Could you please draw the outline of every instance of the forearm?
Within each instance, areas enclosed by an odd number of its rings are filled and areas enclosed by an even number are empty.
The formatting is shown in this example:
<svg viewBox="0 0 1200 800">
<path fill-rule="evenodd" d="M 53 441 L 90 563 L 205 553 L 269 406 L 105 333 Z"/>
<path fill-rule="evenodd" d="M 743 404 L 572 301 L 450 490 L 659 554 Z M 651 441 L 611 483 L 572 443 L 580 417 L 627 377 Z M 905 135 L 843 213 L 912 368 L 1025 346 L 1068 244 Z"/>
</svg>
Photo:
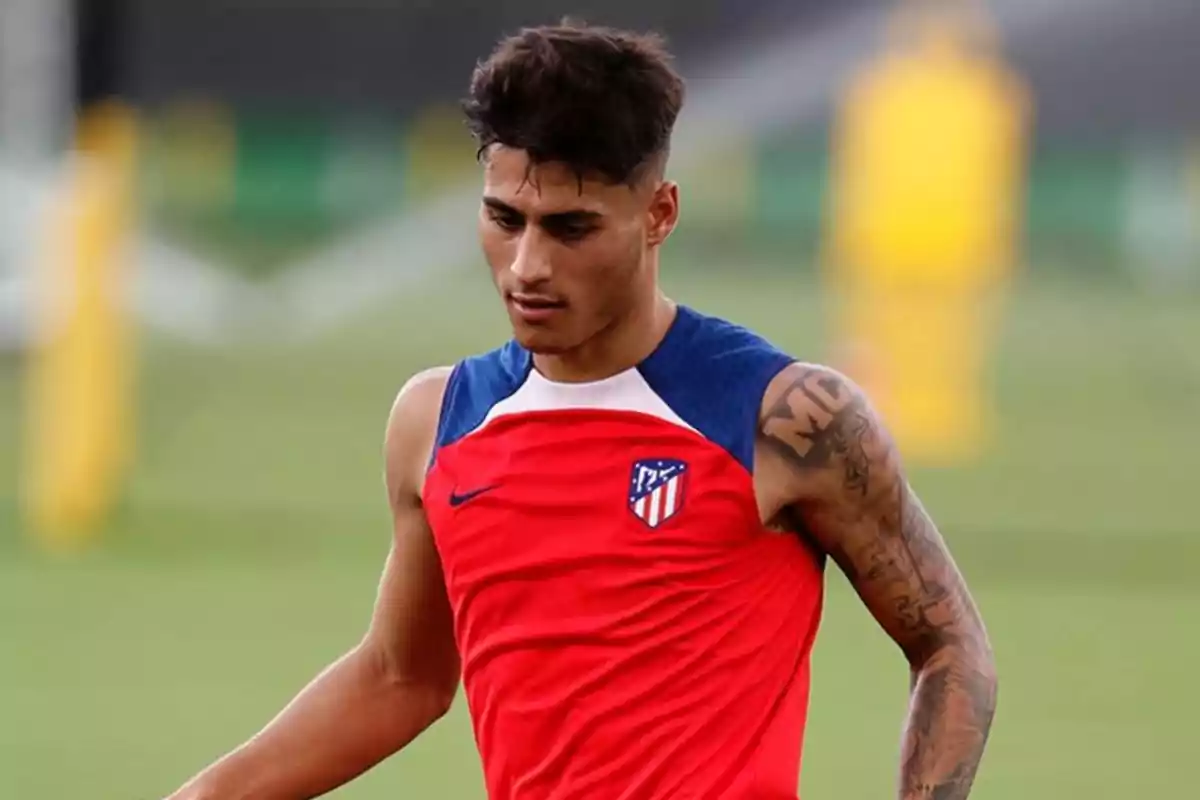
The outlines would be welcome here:
<svg viewBox="0 0 1200 800">
<path fill-rule="evenodd" d="M 931 657 L 913 671 L 913 687 L 903 740 L 900 785 L 900 800 L 962 800 L 968 796 L 984 751 L 996 704 L 997 683 L 990 653 L 971 653 L 949 647 Z"/>
<path fill-rule="evenodd" d="M 428 688 L 392 679 L 368 650 L 356 649 L 332 665 L 313 681 L 257 735 L 198 775 L 174 795 L 171 800 L 295 800 L 317 797 L 349 781 L 405 746 L 446 711 L 450 698 Z"/>
</svg>

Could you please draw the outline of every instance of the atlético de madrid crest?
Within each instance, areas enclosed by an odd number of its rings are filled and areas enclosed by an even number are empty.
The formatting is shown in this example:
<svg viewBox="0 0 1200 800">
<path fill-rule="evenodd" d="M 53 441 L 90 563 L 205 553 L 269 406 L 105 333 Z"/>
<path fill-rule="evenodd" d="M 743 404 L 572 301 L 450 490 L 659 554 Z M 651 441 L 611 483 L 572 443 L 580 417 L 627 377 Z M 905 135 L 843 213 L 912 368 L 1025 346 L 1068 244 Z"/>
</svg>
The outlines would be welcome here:
<svg viewBox="0 0 1200 800">
<path fill-rule="evenodd" d="M 651 528 L 657 528 L 678 513 L 684 504 L 687 467 L 686 461 L 668 459 L 649 459 L 636 461 L 632 468 L 628 500 L 629 506 L 634 515 Z"/>
</svg>

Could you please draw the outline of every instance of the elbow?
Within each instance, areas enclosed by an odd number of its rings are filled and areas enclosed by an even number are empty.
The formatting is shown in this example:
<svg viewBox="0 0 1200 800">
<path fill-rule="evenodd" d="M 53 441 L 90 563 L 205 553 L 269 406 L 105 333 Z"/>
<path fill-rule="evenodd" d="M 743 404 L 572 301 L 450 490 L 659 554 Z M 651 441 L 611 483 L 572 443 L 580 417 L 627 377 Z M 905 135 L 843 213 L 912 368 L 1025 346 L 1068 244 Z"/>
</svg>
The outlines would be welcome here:
<svg viewBox="0 0 1200 800">
<path fill-rule="evenodd" d="M 366 655 L 376 680 L 383 687 L 386 693 L 393 696 L 406 707 L 420 710 L 421 717 L 431 724 L 445 716 L 451 710 L 458 688 L 457 664 L 436 668 L 431 664 L 423 664 L 420 669 L 413 668 L 406 660 L 402 661 L 392 657 L 385 651 L 367 646 Z"/>
<path fill-rule="evenodd" d="M 981 685 L 987 688 L 994 704 L 998 686 L 998 673 L 994 651 L 985 633 L 981 632 L 972 645 L 965 647 L 961 659 L 966 669 L 976 676 Z"/>
<path fill-rule="evenodd" d="M 997 701 L 999 678 L 994 653 L 989 645 L 977 652 L 969 653 L 963 658 L 963 673 L 968 676 L 967 683 L 974 685 L 980 708 L 990 718 L 994 713 Z"/>
<path fill-rule="evenodd" d="M 989 723 L 995 713 L 998 697 L 999 680 L 995 654 L 984 636 L 974 641 L 960 641 L 947 643 L 938 648 L 922 661 L 913 663 L 913 688 L 926 679 L 935 685 L 940 684 L 947 687 L 953 687 L 970 699 L 974 714 L 980 721 Z"/>
<path fill-rule="evenodd" d="M 964 636 L 946 643 L 940 649 L 945 652 L 945 657 L 961 666 L 962 668 L 989 680 L 995 683 L 997 670 L 994 651 L 986 634 L 981 630 L 973 635 Z"/>
<path fill-rule="evenodd" d="M 923 675 L 942 674 L 954 675 L 956 679 L 970 683 L 981 699 L 994 705 L 998 689 L 998 670 L 994 651 L 985 634 L 974 637 L 956 637 L 941 641 L 909 655 L 914 682 Z"/>
<path fill-rule="evenodd" d="M 420 714 L 425 726 L 431 725 L 447 715 L 451 709 L 457 692 L 457 684 L 451 685 L 444 681 L 417 678 L 412 676 L 394 676 L 388 681 L 391 688 L 406 705 L 420 709 Z"/>
<path fill-rule="evenodd" d="M 983 679 L 988 689 L 991 707 L 994 711 L 998 695 L 999 676 L 994 653 L 989 645 L 985 655 L 981 660 L 978 668 Z"/>
<path fill-rule="evenodd" d="M 427 683 L 422 687 L 422 691 L 425 696 L 431 719 L 435 721 L 445 716 L 451 710 L 457 691 L 457 683 L 450 684 L 446 683 L 441 685 L 433 683 Z"/>
<path fill-rule="evenodd" d="M 914 672 L 945 666 L 954 666 L 988 678 L 994 681 L 996 676 L 996 664 L 995 653 L 988 635 L 981 621 L 961 621 L 928 631 L 904 648 Z"/>
<path fill-rule="evenodd" d="M 997 706 L 999 681 L 994 654 L 989 646 L 982 652 L 967 658 L 964 682 L 968 696 L 972 698 L 980 723 L 989 728 L 995 716 Z"/>
<path fill-rule="evenodd" d="M 996 653 L 986 638 L 980 637 L 944 643 L 925 658 L 920 666 L 924 670 L 941 667 L 948 667 L 956 672 L 976 675 L 979 680 L 993 685 L 997 681 L 996 662 Z"/>
<path fill-rule="evenodd" d="M 397 707 L 412 709 L 415 718 L 419 719 L 422 729 L 433 724 L 448 714 L 452 708 L 455 692 L 433 682 L 425 680 L 418 680 L 411 677 L 391 677 L 388 683 L 388 691 L 397 699 Z"/>
</svg>

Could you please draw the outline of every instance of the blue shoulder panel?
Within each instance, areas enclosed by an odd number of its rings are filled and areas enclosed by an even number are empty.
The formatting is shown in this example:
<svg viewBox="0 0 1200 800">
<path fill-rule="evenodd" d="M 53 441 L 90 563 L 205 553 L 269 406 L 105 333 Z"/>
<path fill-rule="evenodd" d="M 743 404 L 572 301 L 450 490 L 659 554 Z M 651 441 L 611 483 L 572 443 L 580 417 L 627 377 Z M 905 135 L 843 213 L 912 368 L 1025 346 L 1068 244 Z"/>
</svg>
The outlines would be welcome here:
<svg viewBox="0 0 1200 800">
<path fill-rule="evenodd" d="M 442 401 L 433 458 L 440 448 L 452 444 L 479 426 L 494 405 L 513 394 L 524 382 L 533 366 L 530 353 L 511 341 L 498 349 L 463 360 L 455 366 L 447 382 Z"/>
<path fill-rule="evenodd" d="M 723 447 L 749 471 L 753 473 L 754 451 L 762 400 L 768 384 L 778 373 L 796 360 L 760 336 L 738 325 L 702 314 L 680 304 L 676 320 L 657 350 L 638 367 L 650 387 L 683 419 L 711 441 Z"/>
</svg>

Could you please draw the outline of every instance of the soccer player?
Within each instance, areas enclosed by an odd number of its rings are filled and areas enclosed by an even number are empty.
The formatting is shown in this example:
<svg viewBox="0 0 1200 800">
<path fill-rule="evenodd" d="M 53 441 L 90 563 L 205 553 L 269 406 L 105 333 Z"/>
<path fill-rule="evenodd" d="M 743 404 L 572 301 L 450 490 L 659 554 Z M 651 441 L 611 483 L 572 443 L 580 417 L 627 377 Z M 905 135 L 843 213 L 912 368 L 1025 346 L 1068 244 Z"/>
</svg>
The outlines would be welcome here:
<svg viewBox="0 0 1200 800">
<path fill-rule="evenodd" d="M 496 800 L 624 800 L 795 798 L 808 699 L 810 654 L 820 617 L 824 565 L 831 557 L 911 665 L 912 689 L 899 772 L 899 798 L 966 798 L 984 750 L 997 694 L 993 658 L 981 619 L 942 539 L 906 481 L 894 444 L 863 394 L 841 374 L 788 356 L 748 330 L 672 302 L 658 287 L 659 251 L 679 219 L 679 188 L 664 177 L 672 129 L 683 100 L 684 86 L 657 38 L 592 27 L 566 25 L 523 30 L 476 68 L 465 107 L 484 169 L 479 238 L 515 335 L 499 349 L 411 377 L 395 401 L 386 432 L 386 482 L 395 531 L 368 632 L 357 646 L 324 672 L 257 736 L 200 774 L 173 797 L 183 800 L 312 798 L 340 786 L 402 748 L 445 713 L 462 680 L 490 797 Z"/>
</svg>

